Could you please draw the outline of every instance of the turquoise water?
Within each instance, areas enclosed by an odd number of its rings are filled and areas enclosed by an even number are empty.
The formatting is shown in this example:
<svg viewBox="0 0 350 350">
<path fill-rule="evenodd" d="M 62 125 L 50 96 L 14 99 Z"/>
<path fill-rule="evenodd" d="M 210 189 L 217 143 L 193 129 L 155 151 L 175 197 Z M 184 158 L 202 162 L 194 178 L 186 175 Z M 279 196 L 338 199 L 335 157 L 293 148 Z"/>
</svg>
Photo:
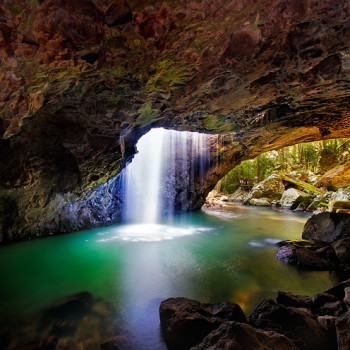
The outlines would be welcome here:
<svg viewBox="0 0 350 350">
<path fill-rule="evenodd" d="M 275 297 L 277 290 L 290 291 L 297 294 L 313 294 L 327 289 L 335 283 L 328 272 L 299 271 L 296 267 L 283 264 L 274 258 L 275 242 L 284 239 L 300 239 L 302 228 L 309 215 L 299 213 L 283 212 L 251 207 L 234 207 L 226 209 L 195 212 L 175 217 L 172 225 L 136 226 L 123 224 L 71 234 L 28 241 L 0 247 L 0 326 L 11 324 L 46 307 L 59 298 L 77 292 L 88 291 L 98 298 L 103 298 L 114 307 L 115 311 L 113 322 L 121 326 L 125 349 L 166 349 L 159 334 L 158 308 L 160 301 L 170 297 L 182 296 L 206 302 L 229 301 L 238 302 L 248 315 L 263 297 Z"/>
</svg>

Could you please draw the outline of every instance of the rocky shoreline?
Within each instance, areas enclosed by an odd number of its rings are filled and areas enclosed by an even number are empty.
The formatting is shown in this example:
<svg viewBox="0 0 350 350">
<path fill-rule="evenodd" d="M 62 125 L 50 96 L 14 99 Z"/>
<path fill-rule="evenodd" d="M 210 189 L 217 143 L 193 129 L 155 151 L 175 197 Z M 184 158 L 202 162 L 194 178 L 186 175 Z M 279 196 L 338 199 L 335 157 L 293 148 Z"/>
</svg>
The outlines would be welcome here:
<svg viewBox="0 0 350 350">
<path fill-rule="evenodd" d="M 319 213 L 311 217 L 305 225 L 302 237 L 306 240 L 278 242 L 281 247 L 274 253 L 278 259 L 289 264 L 297 264 L 299 268 L 307 269 L 336 271 L 343 281 L 332 288 L 316 294 L 311 297 L 278 290 L 276 300 L 264 299 L 247 318 L 240 307 L 232 302 L 212 304 L 208 304 L 184 298 L 171 298 L 162 302 L 159 309 L 161 326 L 165 342 L 170 350 L 201 350 L 208 349 L 215 350 L 236 349 L 317 350 L 348 350 L 350 345 L 350 229 L 349 221 L 350 215 L 342 213 Z"/>
<path fill-rule="evenodd" d="M 291 293 L 278 291 L 276 301 L 269 299 L 264 299 L 247 318 L 241 308 L 235 303 L 227 303 L 207 304 L 184 298 L 171 298 L 163 301 L 160 307 L 160 319 L 165 342 L 170 350 L 183 350 L 190 349 L 194 350 L 215 349 L 274 349 L 329 350 L 333 349 L 344 350 L 349 349 L 350 335 L 350 280 L 347 280 L 330 289 L 312 297 L 297 295 Z"/>
</svg>

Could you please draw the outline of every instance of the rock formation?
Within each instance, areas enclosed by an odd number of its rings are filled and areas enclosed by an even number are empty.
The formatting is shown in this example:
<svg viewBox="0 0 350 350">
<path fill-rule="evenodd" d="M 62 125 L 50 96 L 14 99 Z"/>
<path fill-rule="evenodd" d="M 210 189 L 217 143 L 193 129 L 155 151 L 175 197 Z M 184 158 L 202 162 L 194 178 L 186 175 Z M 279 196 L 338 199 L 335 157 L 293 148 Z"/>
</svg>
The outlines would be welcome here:
<svg viewBox="0 0 350 350">
<path fill-rule="evenodd" d="M 297 295 L 287 292 L 278 292 L 276 302 L 271 299 L 264 299 L 255 309 L 247 319 L 241 317 L 243 313 L 237 305 L 229 302 L 225 309 L 226 313 L 217 316 L 213 315 L 216 305 L 224 304 L 204 304 L 184 298 L 173 298 L 163 301 L 160 306 L 160 317 L 163 335 L 169 349 L 191 349 L 195 350 L 214 349 L 274 349 L 278 350 L 289 349 L 311 350 L 318 349 L 328 350 L 333 349 L 345 350 L 348 346 L 349 336 L 349 312 L 346 307 L 348 298 L 350 279 L 325 292 L 314 295 L 313 297 Z M 202 330 L 199 337 L 198 330 Z"/>
<path fill-rule="evenodd" d="M 118 221 L 120 214 L 121 199 L 118 190 L 118 174 L 134 155 L 136 141 L 152 127 L 158 126 L 223 135 L 213 154 L 213 159 L 220 158 L 220 166 L 208 170 L 204 185 L 197 185 L 189 202 L 189 209 L 199 208 L 214 185 L 233 166 L 260 153 L 298 142 L 347 136 L 350 129 L 349 86 L 350 6 L 347 0 L 304 1 L 252 0 L 167 1 L 154 1 L 150 7 L 148 1 L 100 0 L 7 0 L 0 5 L 0 128 L 0 205 L 1 238 L 6 241 L 75 230 Z"/>
</svg>

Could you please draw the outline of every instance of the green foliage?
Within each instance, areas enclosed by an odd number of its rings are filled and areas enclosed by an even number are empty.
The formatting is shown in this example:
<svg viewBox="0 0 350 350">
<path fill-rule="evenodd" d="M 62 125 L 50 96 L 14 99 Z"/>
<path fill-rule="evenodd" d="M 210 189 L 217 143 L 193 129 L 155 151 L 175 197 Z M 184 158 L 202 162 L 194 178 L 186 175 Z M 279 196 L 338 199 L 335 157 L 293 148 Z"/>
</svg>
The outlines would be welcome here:
<svg viewBox="0 0 350 350">
<path fill-rule="evenodd" d="M 336 139 L 330 140 L 306 143 L 300 144 L 261 154 L 260 157 L 260 181 L 277 171 L 287 173 L 293 170 L 304 171 L 310 170 L 314 171 L 317 170 L 320 154 L 323 148 L 329 148 L 333 150 L 337 156 L 340 163 L 344 163 L 350 160 L 350 139 Z M 221 189 L 223 192 L 232 193 L 240 186 L 240 176 L 246 176 L 250 179 L 254 179 L 257 175 L 258 171 L 258 159 L 244 161 L 229 172 L 222 180 Z"/>
</svg>

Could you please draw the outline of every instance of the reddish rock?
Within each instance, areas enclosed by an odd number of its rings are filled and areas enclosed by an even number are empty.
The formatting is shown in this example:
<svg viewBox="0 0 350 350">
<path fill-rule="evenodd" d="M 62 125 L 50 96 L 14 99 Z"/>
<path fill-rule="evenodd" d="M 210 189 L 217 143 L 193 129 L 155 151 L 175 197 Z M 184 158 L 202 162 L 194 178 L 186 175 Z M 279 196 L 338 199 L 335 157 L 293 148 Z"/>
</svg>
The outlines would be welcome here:
<svg viewBox="0 0 350 350">
<path fill-rule="evenodd" d="M 73 58 L 77 50 L 87 45 L 98 45 L 101 41 L 103 33 L 102 24 L 102 15 L 91 0 L 79 0 L 75 1 L 61 0 L 47 0 L 41 4 L 35 12 L 32 26 L 34 40 L 40 45 L 39 54 L 43 55 L 45 64 L 58 60 L 67 60 Z"/>
<path fill-rule="evenodd" d="M 116 0 L 111 3 L 111 4 L 105 13 L 105 23 L 109 26 L 116 26 L 122 24 L 124 24 L 132 20 L 132 14 L 129 6 L 126 0 Z"/>
</svg>

